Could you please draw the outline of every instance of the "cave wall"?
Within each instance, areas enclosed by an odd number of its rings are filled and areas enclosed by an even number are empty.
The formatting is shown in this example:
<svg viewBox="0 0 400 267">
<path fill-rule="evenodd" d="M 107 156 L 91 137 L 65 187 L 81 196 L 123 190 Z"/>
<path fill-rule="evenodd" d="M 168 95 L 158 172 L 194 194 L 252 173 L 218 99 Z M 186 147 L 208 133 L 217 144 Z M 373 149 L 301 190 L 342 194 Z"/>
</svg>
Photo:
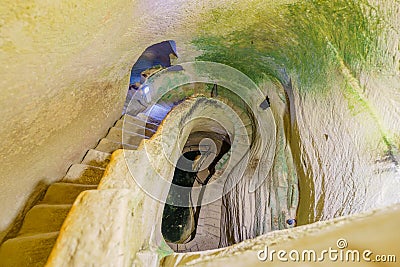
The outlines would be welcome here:
<svg viewBox="0 0 400 267">
<path fill-rule="evenodd" d="M 298 217 L 299 225 L 387 206 L 400 201 L 399 138 L 400 129 L 399 116 L 399 64 L 400 60 L 399 46 L 399 4 L 388 1 L 338 1 L 290 1 L 280 2 L 252 1 L 248 3 L 235 3 L 225 9 L 217 8 L 208 14 L 204 13 L 203 19 L 198 25 L 201 33 L 193 39 L 193 43 L 203 52 L 197 59 L 215 61 L 229 65 L 242 71 L 250 77 L 261 87 L 268 87 L 268 82 L 279 84 L 286 90 L 280 97 L 289 109 L 289 120 L 284 120 L 285 135 L 293 156 L 300 187 Z M 279 98 L 271 102 L 272 109 L 280 105 Z"/>
<path fill-rule="evenodd" d="M 119 116 L 129 78 L 129 67 L 135 56 L 133 51 L 122 53 L 121 40 L 117 37 L 126 30 L 118 26 L 119 20 L 123 16 L 125 22 L 132 20 L 124 6 L 127 1 L 67 1 L 31 1 L 25 2 L 3 1 L 0 10 L 1 17 L 0 32 L 1 88 L 0 103 L 1 115 L 0 152 L 2 161 L 0 171 L 0 240 L 19 213 L 40 195 L 49 183 L 61 179 L 69 166 L 81 159 L 86 149 L 95 145 L 98 139 L 103 136 L 111 123 Z M 116 11 L 120 15 L 111 17 L 110 13 Z"/>
</svg>

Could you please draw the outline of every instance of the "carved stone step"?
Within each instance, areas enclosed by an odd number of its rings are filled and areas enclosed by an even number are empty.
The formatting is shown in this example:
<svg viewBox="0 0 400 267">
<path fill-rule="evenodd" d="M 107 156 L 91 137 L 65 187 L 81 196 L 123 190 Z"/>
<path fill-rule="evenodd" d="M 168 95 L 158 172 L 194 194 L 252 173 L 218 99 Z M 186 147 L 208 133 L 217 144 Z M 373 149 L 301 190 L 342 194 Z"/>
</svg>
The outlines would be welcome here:
<svg viewBox="0 0 400 267">
<path fill-rule="evenodd" d="M 54 183 L 48 188 L 46 194 L 40 204 L 73 204 L 77 196 L 83 191 L 88 190 L 92 190 L 97 189 L 97 185 L 74 184 L 72 183 Z"/>
<path fill-rule="evenodd" d="M 104 168 L 101 168 L 83 164 L 73 164 L 68 171 L 66 175 L 62 180 L 62 182 L 71 183 L 85 184 L 90 185 L 97 185 L 100 181 L 105 170 Z"/>
<path fill-rule="evenodd" d="M 129 123 L 131 123 L 144 127 L 154 130 L 157 130 L 158 126 L 158 124 L 153 122 L 147 121 L 143 120 L 145 119 L 140 118 L 137 116 L 134 117 L 126 114 L 121 117 L 121 120 L 125 121 Z"/>
<path fill-rule="evenodd" d="M 50 233 L 45 233 L 34 235 L 26 236 L 22 236 L 7 240 L 8 241 L 4 242 L 0 248 L 0 266 L 30 267 L 34 266 L 41 267 L 45 265 L 53 247 L 58 236 L 59 232 L 52 232 Z"/>
<path fill-rule="evenodd" d="M 136 116 L 139 118 L 147 122 L 148 123 L 157 124 L 155 125 L 160 125 L 162 120 L 163 119 L 157 119 L 147 115 L 143 113 L 140 113 Z"/>
<path fill-rule="evenodd" d="M 71 204 L 62 204 L 58 205 L 44 204 L 40 204 L 33 207 L 26 215 L 22 226 L 18 236 L 26 235 L 25 236 L 39 233 L 43 233 L 59 231 L 68 213 L 72 206 Z"/>
<path fill-rule="evenodd" d="M 140 125 L 135 124 L 127 122 L 126 120 L 125 122 L 122 120 L 118 120 L 114 126 L 116 128 L 120 128 L 124 130 L 124 131 L 131 132 L 147 136 L 147 137 L 151 137 L 156 131 L 152 129 L 147 128 Z"/>
<path fill-rule="evenodd" d="M 115 142 L 118 142 L 129 145 L 138 146 L 143 139 L 149 139 L 146 136 L 135 133 L 123 131 L 122 130 L 121 128 L 112 127 L 109 131 L 108 136 L 107 134 L 106 138 Z"/>
<path fill-rule="evenodd" d="M 133 150 L 137 149 L 137 146 L 130 145 L 126 144 L 122 145 L 120 142 L 116 142 L 112 140 L 106 139 L 108 138 L 103 138 L 96 147 L 95 149 L 104 152 L 111 153 L 118 149 L 122 149 L 122 148 L 126 149 Z"/>
<path fill-rule="evenodd" d="M 111 156 L 111 154 L 93 149 L 90 149 L 85 156 L 81 163 L 84 164 L 98 167 L 105 168 L 108 164 L 110 160 Z"/>
<path fill-rule="evenodd" d="M 158 124 L 163 120 L 171 109 L 172 108 L 168 105 L 164 103 L 165 104 L 156 104 L 151 107 L 153 108 L 151 108 L 145 112 L 141 113 L 138 114 L 137 117 L 142 118 L 147 120 L 156 122 Z"/>
</svg>

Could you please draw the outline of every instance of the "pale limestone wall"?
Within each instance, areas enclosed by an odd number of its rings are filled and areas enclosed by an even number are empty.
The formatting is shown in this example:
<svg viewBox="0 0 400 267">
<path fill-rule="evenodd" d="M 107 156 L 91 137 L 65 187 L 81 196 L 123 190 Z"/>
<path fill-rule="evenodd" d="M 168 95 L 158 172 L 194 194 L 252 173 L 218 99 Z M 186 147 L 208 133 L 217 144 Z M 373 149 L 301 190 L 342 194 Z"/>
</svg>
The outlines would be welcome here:
<svg viewBox="0 0 400 267">
<path fill-rule="evenodd" d="M 286 222 L 287 219 L 296 218 L 296 214 L 299 198 L 298 179 L 295 166 L 293 161 L 290 143 L 291 130 L 288 103 L 282 100 L 285 94 L 282 86 L 271 83 L 266 83 L 260 88 L 264 94 L 269 96 L 271 102 L 271 106 L 267 111 L 272 113 L 276 127 L 273 163 L 271 170 L 266 170 L 267 162 L 265 159 L 260 159 L 259 166 L 262 168 L 258 175 L 262 180 L 259 187 L 253 192 L 249 190 L 251 181 L 256 178 L 251 175 L 244 175 L 242 179 L 222 198 L 221 233 L 221 239 L 220 246 L 227 246 L 247 239 L 251 239 L 274 230 L 284 229 L 290 227 Z M 265 130 L 270 130 L 274 127 L 271 122 L 263 119 L 257 119 L 258 127 Z M 249 105 L 256 108 L 257 105 L 257 99 Z M 253 165 L 250 161 L 249 165 Z"/>
<path fill-rule="evenodd" d="M 128 72 L 135 55 L 132 50 L 129 58 L 116 37 L 127 30 L 118 26 L 122 17 L 127 24 L 132 20 L 125 7 L 126 1 L 33 1 L 25 2 L 3 1 L 0 10 L 2 20 L 0 31 L 0 60 L 2 64 L 0 75 L 1 86 L 0 107 L 1 118 L 0 145 L 1 166 L 0 171 L 0 240 L 30 196 L 35 194 L 35 190 L 43 190 L 43 183 L 47 184 L 61 178 L 71 164 L 81 159 L 86 149 L 95 145 L 99 137 L 103 136 L 109 126 L 120 114 L 129 77 Z M 115 12 L 119 15 L 110 18 L 110 14 Z"/>
<path fill-rule="evenodd" d="M 175 39 L 181 43 L 180 57 L 191 61 L 196 55 L 187 43 L 194 28 L 189 25 L 195 22 L 196 12 L 203 11 L 217 5 L 225 5 L 225 0 L 218 3 L 175 1 L 111 1 L 107 0 L 99 1 L 86 0 L 82 1 L 40 1 L 18 2 L 7 0 L 0 5 L 0 60 L 2 64 L 0 75 L 1 94 L 0 99 L 1 128 L 0 133 L 0 157 L 2 161 L 0 171 L 0 240 L 4 235 L 10 225 L 24 206 L 30 195 L 34 196 L 45 187 L 41 184 L 54 181 L 62 177 L 71 163 L 78 161 L 86 150 L 94 145 L 98 138 L 104 135 L 111 122 L 115 121 L 122 107 L 128 84 L 130 68 L 147 46 L 168 39 Z"/>
<path fill-rule="evenodd" d="M 400 201 L 400 176 L 398 146 L 398 141 L 396 135 L 400 132 L 399 113 L 398 96 L 399 85 L 395 83 L 396 78 L 387 79 L 388 83 L 378 83 L 371 74 L 368 83 L 363 82 L 363 90 L 358 93 L 350 93 L 346 87 L 349 82 L 348 77 L 338 78 L 335 86 L 329 89 L 326 96 L 302 95 L 296 92 L 295 103 L 297 111 L 296 116 L 299 134 L 294 142 L 298 145 L 300 158 L 297 164 L 300 177 L 300 193 L 302 188 L 306 189 L 300 196 L 301 201 L 298 216 L 301 224 L 330 219 L 340 216 L 356 213 L 386 206 Z M 389 148 L 385 141 L 385 137 L 394 145 Z"/>
</svg>

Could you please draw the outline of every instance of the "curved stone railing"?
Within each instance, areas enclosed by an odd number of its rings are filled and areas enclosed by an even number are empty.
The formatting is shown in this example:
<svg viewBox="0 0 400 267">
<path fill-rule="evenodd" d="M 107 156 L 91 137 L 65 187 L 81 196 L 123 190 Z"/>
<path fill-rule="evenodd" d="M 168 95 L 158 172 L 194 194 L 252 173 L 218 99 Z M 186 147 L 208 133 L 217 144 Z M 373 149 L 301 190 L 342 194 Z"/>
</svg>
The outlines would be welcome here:
<svg viewBox="0 0 400 267">
<path fill-rule="evenodd" d="M 265 183 L 274 161 L 276 141 L 276 128 L 273 114 L 270 109 L 261 108 L 260 104 L 265 97 L 250 79 L 236 74 L 233 68 L 222 68 L 222 64 L 183 64 L 178 70 L 159 72 L 144 85 L 154 89 L 145 90 L 135 98 L 150 106 L 171 89 L 191 82 L 214 83 L 233 89 L 245 106 L 239 107 L 248 111 L 239 114 L 221 101 L 202 97 L 186 100 L 171 111 L 165 119 L 155 135 L 149 140 L 144 140 L 136 151 L 123 150 L 114 152 L 111 161 L 99 186 L 97 191 L 83 193 L 77 200 L 63 227 L 58 241 L 49 260 L 50 265 L 62 265 L 61 259 L 69 258 L 70 262 L 86 260 L 90 261 L 98 253 L 89 240 L 97 239 L 99 252 L 106 249 L 126 256 L 115 256 L 121 260 L 121 264 L 129 264 L 134 261 L 138 264 L 142 263 L 146 266 L 166 253 L 171 253 L 161 234 L 161 221 L 163 209 L 170 188 L 177 185 L 171 184 L 175 165 L 190 133 L 203 126 L 204 120 L 214 120 L 222 124 L 232 141 L 230 161 L 223 174 L 215 181 L 209 184 L 202 202 L 204 206 L 203 215 L 207 204 L 224 201 L 221 197 L 228 194 L 228 201 L 240 197 L 247 197 L 252 203 L 259 194 L 287 195 L 287 191 L 275 192 L 274 188 Z M 225 202 L 225 210 L 220 214 L 219 237 L 214 227 L 215 236 L 214 249 L 218 240 L 219 245 L 226 245 L 226 233 L 244 239 L 253 235 L 268 232 L 271 228 L 271 220 L 260 220 L 265 214 L 258 215 L 255 210 L 244 211 L 240 205 L 231 205 L 234 210 L 228 211 Z M 267 214 L 281 213 L 281 206 L 260 204 Z M 238 223 L 227 227 L 226 221 L 233 214 L 239 214 Z M 196 198 L 200 193 L 200 188 L 192 188 L 190 194 Z M 114 227 L 119 230 L 111 240 L 108 230 Z M 197 245 L 197 250 L 211 248 L 206 246 L 201 248 Z M 196 245 L 201 244 L 199 234 Z M 116 216 L 110 214 L 114 208 Z M 126 218 L 119 222 L 114 219 Z M 238 185 L 243 194 L 238 193 Z M 84 216 L 91 210 L 90 216 Z M 247 228 L 250 232 L 241 232 Z M 107 260 L 102 256 L 96 260 L 102 259 Z M 173 203 L 180 205 L 188 203 Z"/>
<path fill-rule="evenodd" d="M 166 118 L 155 135 L 150 140 L 144 140 L 136 151 L 118 150 L 112 154 L 112 158 L 96 191 L 86 191 L 79 196 L 63 226 L 58 240 L 49 259 L 48 266 L 64 266 L 78 264 L 89 265 L 94 262 L 108 262 L 107 257 L 112 256 L 114 265 L 118 261 L 122 266 L 134 263 L 138 265 L 152 266 L 164 255 L 172 252 L 163 240 L 161 233 L 161 221 L 164 204 L 170 187 L 175 164 L 190 132 L 203 123 L 201 118 L 214 119 L 223 124 L 228 133 L 232 135 L 232 155 L 227 171 L 228 175 L 234 173 L 239 174 L 245 170 L 249 145 L 246 128 L 233 110 L 218 100 L 201 97 L 194 99 L 190 99 L 177 106 Z M 210 188 L 210 194 L 204 196 L 203 203 L 208 203 L 221 197 L 227 177 L 219 179 Z M 242 164 L 244 169 L 236 168 Z"/>
</svg>

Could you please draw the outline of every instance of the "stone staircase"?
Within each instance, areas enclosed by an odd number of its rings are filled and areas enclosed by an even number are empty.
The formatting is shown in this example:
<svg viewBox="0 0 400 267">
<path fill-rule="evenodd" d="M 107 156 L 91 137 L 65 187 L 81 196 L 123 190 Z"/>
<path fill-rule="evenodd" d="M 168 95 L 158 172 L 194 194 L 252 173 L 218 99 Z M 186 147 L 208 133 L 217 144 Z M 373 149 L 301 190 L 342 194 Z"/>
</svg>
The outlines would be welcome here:
<svg viewBox="0 0 400 267">
<path fill-rule="evenodd" d="M 220 240 L 221 232 L 220 226 L 222 218 L 222 197 L 210 203 L 202 205 L 200 210 L 196 232 L 195 237 L 190 241 L 182 244 L 172 243 L 168 242 L 167 244 L 176 252 L 181 253 L 201 251 L 210 250 L 219 248 L 220 244 Z M 224 170 L 217 170 L 209 182 L 209 184 L 215 182 L 222 174 Z M 205 195 L 210 193 L 208 187 L 205 190 Z M 197 181 L 194 186 L 199 186 Z M 226 158 L 230 157 L 230 155 L 225 155 Z"/>
<path fill-rule="evenodd" d="M 222 197 L 212 202 L 201 206 L 195 237 L 191 241 L 181 244 L 168 242 L 167 244 L 176 252 L 181 253 L 193 252 L 210 250 L 219 248 L 220 244 L 222 216 Z M 236 134 L 236 138 L 248 138 L 250 142 L 253 135 L 252 128 L 254 124 L 246 115 L 245 117 L 243 111 L 239 116 L 241 117 L 243 124 L 240 128 L 246 131 L 246 134 L 242 135 Z M 223 171 L 218 169 L 219 168 L 225 168 L 220 166 L 215 173 L 209 182 L 211 183 L 218 179 L 219 176 L 222 175 Z M 247 149 L 247 143 L 244 142 L 239 144 L 240 145 L 239 150 L 243 150 Z M 232 152 L 228 152 L 225 158 L 231 157 Z M 206 187 L 205 196 L 209 193 Z M 200 186 L 196 181 L 194 186 Z M 238 156 L 236 154 L 232 157 Z"/>
<path fill-rule="evenodd" d="M 121 117 L 110 129 L 106 137 L 102 138 L 94 149 L 89 149 L 81 163 L 72 165 L 63 179 L 49 186 L 43 199 L 28 211 L 24 219 L 21 227 L 17 235 L 3 243 L 0 248 L 0 266 L 44 266 L 59 234 L 60 229 L 72 206 L 75 200 L 80 193 L 86 190 L 96 189 L 110 160 L 112 152 L 121 148 L 133 150 L 137 148 L 141 141 L 150 137 L 155 133 L 161 121 L 171 109 L 166 106 L 159 106 L 153 117 L 150 111 L 133 116 L 126 114 Z"/>
<path fill-rule="evenodd" d="M 167 244 L 176 252 L 182 253 L 189 252 L 203 251 L 208 250 L 219 248 L 220 234 L 221 208 L 222 202 L 222 198 L 206 205 L 202 205 L 200 212 L 199 217 L 195 238 L 189 242 L 181 244 L 171 243 Z"/>
</svg>

